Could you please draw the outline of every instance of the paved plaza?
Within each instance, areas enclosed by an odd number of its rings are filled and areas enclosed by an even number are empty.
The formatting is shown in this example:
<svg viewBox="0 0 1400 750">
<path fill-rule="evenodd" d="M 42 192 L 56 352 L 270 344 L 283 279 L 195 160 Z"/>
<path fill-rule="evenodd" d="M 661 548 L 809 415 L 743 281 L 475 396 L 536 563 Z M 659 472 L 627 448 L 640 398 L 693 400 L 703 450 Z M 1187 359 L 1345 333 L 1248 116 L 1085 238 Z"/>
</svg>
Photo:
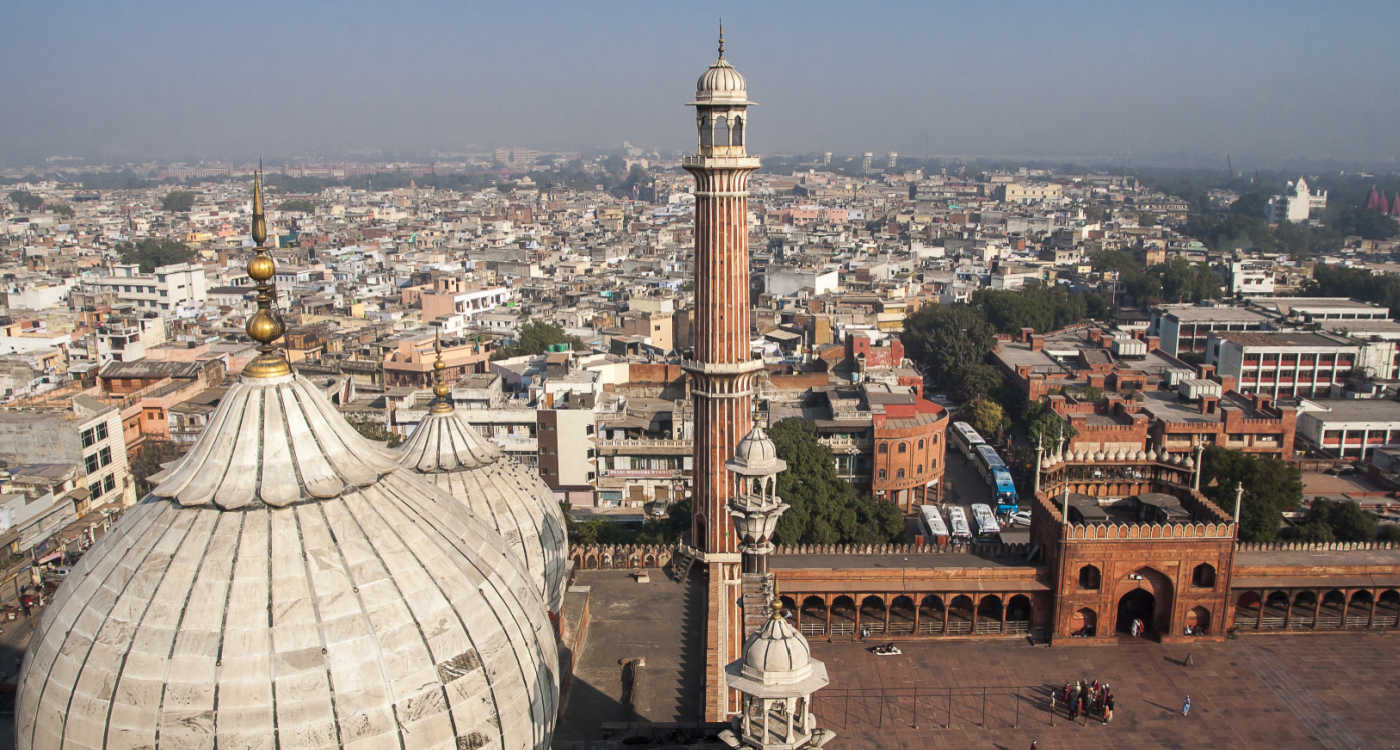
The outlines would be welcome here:
<svg viewBox="0 0 1400 750">
<path fill-rule="evenodd" d="M 820 724 L 837 731 L 839 748 L 999 748 L 1023 750 L 1038 738 L 1040 750 L 1063 748 L 1324 748 L 1335 750 L 1400 747 L 1400 639 L 1395 635 L 1340 634 L 1241 637 L 1232 641 L 1183 647 L 1133 641 L 1110 647 L 1028 645 L 1023 641 L 901 642 L 902 656 L 875 657 L 858 644 L 813 643 L 814 652 L 830 669 L 831 685 L 814 703 Z M 1097 721 L 1071 723 L 1061 711 L 1051 724 L 1047 690 L 1077 678 L 1110 682 L 1118 705 L 1113 723 L 1105 727 Z M 1189 693 L 1193 705 L 1189 717 L 1181 716 L 1182 700 Z M 1192 665 L 1181 663 L 1189 651 Z"/>
</svg>

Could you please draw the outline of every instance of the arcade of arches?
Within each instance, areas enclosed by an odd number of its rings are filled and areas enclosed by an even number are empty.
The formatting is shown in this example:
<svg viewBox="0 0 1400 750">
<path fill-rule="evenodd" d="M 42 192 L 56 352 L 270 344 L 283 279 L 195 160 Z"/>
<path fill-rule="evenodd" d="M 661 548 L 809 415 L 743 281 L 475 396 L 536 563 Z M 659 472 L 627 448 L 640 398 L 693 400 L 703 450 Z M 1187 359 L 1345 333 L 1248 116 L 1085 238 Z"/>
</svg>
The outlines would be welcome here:
<svg viewBox="0 0 1400 750">
<path fill-rule="evenodd" d="M 1011 593 L 953 592 L 895 594 L 827 593 L 797 594 L 780 596 L 785 610 L 793 613 L 795 624 L 805 636 L 834 639 L 856 638 L 863 632 L 872 637 L 1025 636 L 1043 625 L 1048 599 L 1042 593 Z"/>
</svg>

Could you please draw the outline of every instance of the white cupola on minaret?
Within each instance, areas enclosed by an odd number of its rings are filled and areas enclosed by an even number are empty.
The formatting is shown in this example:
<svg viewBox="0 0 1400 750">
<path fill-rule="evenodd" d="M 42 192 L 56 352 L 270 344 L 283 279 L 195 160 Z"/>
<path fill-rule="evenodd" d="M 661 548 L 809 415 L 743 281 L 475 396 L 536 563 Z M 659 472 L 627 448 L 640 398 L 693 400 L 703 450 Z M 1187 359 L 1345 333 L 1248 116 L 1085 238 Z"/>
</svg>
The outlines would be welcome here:
<svg viewBox="0 0 1400 750">
<path fill-rule="evenodd" d="M 741 694 L 741 712 L 733 720 L 730 728 L 722 731 L 719 738 L 732 748 L 751 748 L 755 750 L 801 750 L 821 747 L 836 737 L 830 730 L 816 727 L 811 708 L 811 696 L 829 683 L 825 664 L 812 657 L 807 639 L 783 616 L 780 601 L 771 602 L 772 615 L 758 631 L 749 636 L 744 645 L 742 658 L 726 667 L 727 686 Z"/>
<path fill-rule="evenodd" d="M 689 104 L 697 109 L 698 155 L 704 157 L 746 157 L 746 141 L 748 126 L 747 107 L 756 103 L 748 100 L 745 79 L 724 56 L 725 45 L 721 25 L 718 47 L 718 58 L 698 79 L 695 100 Z"/>
</svg>

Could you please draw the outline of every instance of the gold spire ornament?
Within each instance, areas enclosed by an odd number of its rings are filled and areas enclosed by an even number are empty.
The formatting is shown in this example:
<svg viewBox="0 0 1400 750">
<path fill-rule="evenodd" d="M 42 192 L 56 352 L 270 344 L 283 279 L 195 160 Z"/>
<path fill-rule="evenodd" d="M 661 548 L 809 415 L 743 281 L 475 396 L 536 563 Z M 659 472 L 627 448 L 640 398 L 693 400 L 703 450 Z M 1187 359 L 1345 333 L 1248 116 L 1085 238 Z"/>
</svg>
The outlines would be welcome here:
<svg viewBox="0 0 1400 750">
<path fill-rule="evenodd" d="M 252 213 L 252 237 L 256 245 L 255 254 L 246 267 L 249 275 L 257 284 L 257 311 L 246 324 L 246 331 L 251 338 L 259 343 L 260 354 L 244 367 L 243 376 L 253 378 L 271 378 L 291 375 L 291 368 L 285 357 L 274 347 L 273 342 L 284 334 L 285 326 L 280 316 L 272 306 L 273 292 L 272 280 L 276 270 L 275 262 L 268 253 L 265 245 L 267 236 L 261 185 L 261 166 L 255 174 Z"/>
<path fill-rule="evenodd" d="M 431 413 L 449 413 L 453 411 L 453 405 L 450 398 L 450 387 L 446 381 L 445 364 L 442 355 L 440 332 L 435 333 L 434 350 L 436 355 L 434 363 L 434 384 L 433 391 L 435 396 Z"/>
</svg>

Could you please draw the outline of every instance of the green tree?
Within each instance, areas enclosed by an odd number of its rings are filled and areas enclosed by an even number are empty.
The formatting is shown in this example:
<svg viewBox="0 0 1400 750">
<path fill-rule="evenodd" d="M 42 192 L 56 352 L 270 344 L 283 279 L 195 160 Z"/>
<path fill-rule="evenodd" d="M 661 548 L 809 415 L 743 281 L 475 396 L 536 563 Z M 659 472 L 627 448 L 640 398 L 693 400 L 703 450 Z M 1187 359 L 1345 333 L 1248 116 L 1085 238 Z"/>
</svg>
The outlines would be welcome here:
<svg viewBox="0 0 1400 750">
<path fill-rule="evenodd" d="M 196 195 L 193 191 L 183 190 L 177 190 L 167 193 L 162 200 L 162 210 L 176 212 L 186 212 L 190 211 L 193 205 Z"/>
<path fill-rule="evenodd" d="M 562 326 L 544 321 L 529 319 L 522 325 L 515 345 L 499 349 L 495 358 L 500 359 L 524 355 L 534 355 L 547 352 L 553 346 L 560 344 L 567 344 L 574 350 L 583 348 L 583 342 L 578 337 L 567 334 Z"/>
<path fill-rule="evenodd" d="M 996 343 L 995 331 L 978 309 L 966 304 L 927 304 L 905 319 L 902 341 L 909 355 L 942 390 L 960 401 L 967 401 L 993 391 L 1001 378 L 993 366 L 983 364 Z"/>
<path fill-rule="evenodd" d="M 1329 529 L 1335 540 L 1348 542 L 1373 540 L 1377 534 L 1379 524 L 1377 516 L 1361 509 L 1356 501 L 1336 502 L 1323 499 L 1314 500 L 1309 510 L 1308 523 L 1318 523 Z"/>
<path fill-rule="evenodd" d="M 1045 401 L 1028 402 L 1022 411 L 1021 423 L 1024 427 L 1028 441 L 1033 446 L 1038 442 L 1047 452 L 1058 448 L 1062 438 L 1066 443 L 1078 433 L 1069 422 L 1055 413 Z"/>
<path fill-rule="evenodd" d="M 1391 523 L 1380 527 L 1377 534 L 1377 540 L 1379 541 L 1396 543 L 1400 541 L 1400 525 Z"/>
<path fill-rule="evenodd" d="M 402 437 L 392 432 L 382 423 L 367 419 L 352 419 L 347 420 L 365 438 L 379 442 L 385 442 L 388 448 L 397 448 L 402 442 Z"/>
<path fill-rule="evenodd" d="M 1356 235 L 1373 240 L 1386 240 L 1394 237 L 1400 232 L 1400 228 L 1394 219 L 1378 212 L 1366 210 L 1358 206 L 1350 206 L 1340 210 L 1329 220 L 1329 226 L 1335 231 L 1343 235 Z"/>
<path fill-rule="evenodd" d="M 152 238 L 145 238 L 136 243 L 123 243 L 116 248 L 124 263 L 138 263 L 143 272 L 150 273 L 158 266 L 191 261 L 196 255 L 185 243 L 172 240 Z"/>
<path fill-rule="evenodd" d="M 179 444 L 168 440 L 147 440 L 141 444 L 130 465 L 129 469 L 136 482 L 137 495 L 143 497 L 152 491 L 154 485 L 150 480 L 151 476 L 163 470 L 163 466 L 181 457 L 185 451 Z"/>
<path fill-rule="evenodd" d="M 66 219 L 71 218 L 75 215 L 75 212 L 71 205 L 64 203 L 55 203 L 50 205 L 52 211 L 59 216 Z"/>
<path fill-rule="evenodd" d="M 780 457 L 788 463 L 788 469 L 778 476 L 777 493 L 790 507 L 780 519 L 775 534 L 775 542 L 782 544 L 881 543 L 897 540 L 904 528 L 902 513 L 893 504 L 860 494 L 836 474 L 835 459 L 828 448 L 818 441 L 815 429 L 810 422 L 795 418 L 780 421 L 769 430 Z"/>
<path fill-rule="evenodd" d="M 17 189 L 12 191 L 8 195 L 9 199 L 17 206 L 19 210 L 24 212 L 35 211 L 42 207 L 44 202 L 41 197 L 23 189 Z"/>
<path fill-rule="evenodd" d="M 998 437 L 1007 423 L 1007 418 L 1001 405 L 989 399 L 980 398 L 967 404 L 964 410 L 968 421 L 978 433 L 990 441 Z"/>
<path fill-rule="evenodd" d="M 288 212 L 314 213 L 315 205 L 313 201 L 306 199 L 295 199 L 286 201 L 280 205 L 280 210 Z"/>
<path fill-rule="evenodd" d="M 1244 490 L 1239 528 L 1241 541 L 1270 541 L 1278 535 L 1284 511 L 1299 506 L 1302 498 L 1302 481 L 1299 469 L 1273 457 L 1260 457 L 1211 445 L 1203 454 L 1202 485 L 1204 494 L 1227 512 L 1233 512 L 1237 484 L 1243 484 Z"/>
</svg>

